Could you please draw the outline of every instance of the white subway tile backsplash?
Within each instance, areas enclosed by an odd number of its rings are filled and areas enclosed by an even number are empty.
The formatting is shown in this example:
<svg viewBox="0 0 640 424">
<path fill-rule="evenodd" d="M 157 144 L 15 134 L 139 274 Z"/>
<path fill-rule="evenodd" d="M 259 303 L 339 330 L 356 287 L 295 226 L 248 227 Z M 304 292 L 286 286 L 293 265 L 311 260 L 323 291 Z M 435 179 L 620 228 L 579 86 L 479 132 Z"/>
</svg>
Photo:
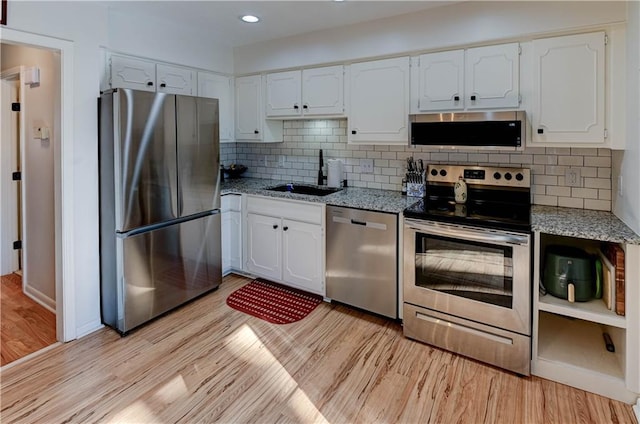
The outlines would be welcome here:
<svg viewBox="0 0 640 424">
<path fill-rule="evenodd" d="M 446 151 L 423 146 L 383 145 L 347 144 L 347 119 L 332 119 L 328 120 L 298 120 L 284 121 L 284 142 L 271 144 L 253 143 L 227 143 L 221 145 L 220 158 L 222 164 L 241 163 L 250 167 L 245 176 L 275 179 L 292 179 L 315 184 L 318 170 L 318 150 L 322 148 L 325 160 L 332 158 L 342 159 L 345 164 L 345 174 L 350 186 L 399 190 L 406 171 L 406 158 L 410 156 L 423 160 L 425 164 L 445 163 L 530 168 L 532 176 L 532 197 L 535 204 L 604 210 L 611 210 L 611 150 L 594 148 L 528 148 L 520 152 L 471 150 L 459 151 Z M 565 183 L 565 170 L 570 167 L 580 169 L 583 187 L 568 187 Z M 374 159 L 374 174 L 360 174 L 360 159 Z M 285 155 L 285 167 L 277 167 L 280 155 Z M 262 166 L 262 159 L 267 155 L 267 166 Z"/>
</svg>

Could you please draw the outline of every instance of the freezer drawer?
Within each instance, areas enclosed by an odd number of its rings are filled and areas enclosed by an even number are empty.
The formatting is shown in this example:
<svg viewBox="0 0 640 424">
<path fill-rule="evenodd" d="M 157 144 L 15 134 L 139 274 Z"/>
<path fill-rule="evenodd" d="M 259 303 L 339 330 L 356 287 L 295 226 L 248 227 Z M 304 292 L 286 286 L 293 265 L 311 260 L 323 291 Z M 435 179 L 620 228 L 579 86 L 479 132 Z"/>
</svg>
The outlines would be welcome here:
<svg viewBox="0 0 640 424">
<path fill-rule="evenodd" d="M 327 206 L 326 269 L 326 294 L 328 298 L 392 318 L 397 318 L 397 215 L 384 213 L 372 212 L 355 209 L 331 206 Z"/>
<path fill-rule="evenodd" d="M 114 281 L 107 280 L 103 271 L 102 292 L 102 313 L 104 323 L 124 333 L 151 319 L 219 286 L 222 278 L 221 265 L 221 248 L 220 235 L 221 215 L 217 213 L 133 235 L 115 238 L 117 271 Z"/>
<path fill-rule="evenodd" d="M 409 338 L 421 341 L 454 352 L 524 375 L 530 375 L 530 338 L 519 334 L 478 323 L 405 303 L 403 313 L 403 319 L 404 335 Z"/>
</svg>

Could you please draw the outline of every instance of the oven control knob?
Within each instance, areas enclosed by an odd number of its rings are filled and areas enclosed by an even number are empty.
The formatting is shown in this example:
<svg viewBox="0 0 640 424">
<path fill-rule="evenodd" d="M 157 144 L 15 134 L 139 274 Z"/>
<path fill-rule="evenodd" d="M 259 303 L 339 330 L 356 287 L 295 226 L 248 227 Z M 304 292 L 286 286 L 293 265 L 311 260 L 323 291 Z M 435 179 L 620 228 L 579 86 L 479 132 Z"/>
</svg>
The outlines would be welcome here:
<svg viewBox="0 0 640 424">
<path fill-rule="evenodd" d="M 512 177 L 511 173 L 507 172 L 504 176 L 507 181 L 509 181 L 513 178 Z"/>
<path fill-rule="evenodd" d="M 447 175 L 447 171 L 443 169 L 439 171 L 440 175 L 440 176 L 445 177 Z"/>
<path fill-rule="evenodd" d="M 494 179 L 499 180 L 501 178 L 501 174 L 499 172 L 495 172 L 493 175 Z"/>
<path fill-rule="evenodd" d="M 515 180 L 521 181 L 525 178 L 524 177 L 522 173 L 517 173 L 515 177 L 517 179 Z"/>
<path fill-rule="evenodd" d="M 432 169 L 430 173 L 431 173 L 432 176 L 437 176 L 438 172 L 436 169 Z"/>
</svg>

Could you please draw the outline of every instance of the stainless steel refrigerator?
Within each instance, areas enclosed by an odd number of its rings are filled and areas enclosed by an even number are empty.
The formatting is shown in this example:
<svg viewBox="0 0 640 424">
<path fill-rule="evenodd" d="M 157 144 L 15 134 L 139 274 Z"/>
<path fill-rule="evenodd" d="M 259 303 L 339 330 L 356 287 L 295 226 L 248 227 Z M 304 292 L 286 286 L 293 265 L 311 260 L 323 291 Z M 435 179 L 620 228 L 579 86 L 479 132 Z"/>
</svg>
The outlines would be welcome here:
<svg viewBox="0 0 640 424">
<path fill-rule="evenodd" d="M 114 328 L 123 335 L 132 329 L 194 298 L 218 287 L 221 281 L 221 235 L 218 100 L 127 89 L 114 89 L 103 93 L 99 99 L 100 229 L 101 313 L 103 323 Z"/>
</svg>

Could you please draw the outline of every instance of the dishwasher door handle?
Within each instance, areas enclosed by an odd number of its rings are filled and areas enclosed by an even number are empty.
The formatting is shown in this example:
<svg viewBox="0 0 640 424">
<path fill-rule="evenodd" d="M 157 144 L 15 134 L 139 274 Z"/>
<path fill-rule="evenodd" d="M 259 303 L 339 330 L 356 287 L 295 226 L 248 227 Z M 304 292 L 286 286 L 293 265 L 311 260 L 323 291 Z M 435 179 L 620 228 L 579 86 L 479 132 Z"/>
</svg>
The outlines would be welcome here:
<svg viewBox="0 0 640 424">
<path fill-rule="evenodd" d="M 352 219 L 350 220 L 351 224 L 359 225 L 364 226 L 368 225 L 367 224 L 367 223 L 363 221 L 359 221 Z"/>
</svg>

